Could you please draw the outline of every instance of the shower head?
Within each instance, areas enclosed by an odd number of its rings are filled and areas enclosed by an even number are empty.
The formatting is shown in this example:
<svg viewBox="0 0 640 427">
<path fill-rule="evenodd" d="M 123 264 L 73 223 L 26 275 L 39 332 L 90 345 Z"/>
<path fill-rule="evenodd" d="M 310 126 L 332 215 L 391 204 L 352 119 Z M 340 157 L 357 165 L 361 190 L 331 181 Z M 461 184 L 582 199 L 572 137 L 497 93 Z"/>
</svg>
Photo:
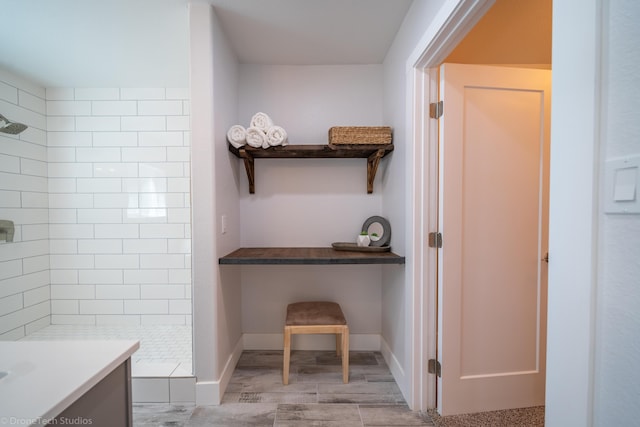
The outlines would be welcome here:
<svg viewBox="0 0 640 427">
<path fill-rule="evenodd" d="M 1 114 L 0 115 L 0 133 L 5 133 L 15 135 L 20 133 L 27 129 L 28 126 L 21 123 L 13 122 L 10 121 Z"/>
</svg>

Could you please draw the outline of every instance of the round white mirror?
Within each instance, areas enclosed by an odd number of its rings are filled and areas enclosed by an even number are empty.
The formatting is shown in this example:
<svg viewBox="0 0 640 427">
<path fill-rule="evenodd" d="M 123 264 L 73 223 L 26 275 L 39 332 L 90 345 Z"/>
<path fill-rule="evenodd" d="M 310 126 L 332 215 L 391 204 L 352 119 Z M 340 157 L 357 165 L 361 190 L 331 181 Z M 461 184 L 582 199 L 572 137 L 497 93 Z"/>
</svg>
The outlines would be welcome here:
<svg viewBox="0 0 640 427">
<path fill-rule="evenodd" d="M 373 241 L 377 241 L 381 239 L 383 237 L 384 233 L 384 229 L 382 225 L 378 222 L 374 222 L 368 227 L 367 231 L 372 242 Z"/>
</svg>

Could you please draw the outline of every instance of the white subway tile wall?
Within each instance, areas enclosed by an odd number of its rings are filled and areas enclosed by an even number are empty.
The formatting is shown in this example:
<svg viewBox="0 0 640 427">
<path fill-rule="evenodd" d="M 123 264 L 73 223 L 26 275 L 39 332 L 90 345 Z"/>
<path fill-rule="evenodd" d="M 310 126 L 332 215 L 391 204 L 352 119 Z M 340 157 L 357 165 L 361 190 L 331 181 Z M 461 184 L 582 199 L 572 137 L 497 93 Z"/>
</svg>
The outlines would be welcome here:
<svg viewBox="0 0 640 427">
<path fill-rule="evenodd" d="M 0 219 L 12 220 L 16 227 L 13 243 L 0 242 L 0 340 L 18 339 L 50 324 L 81 324 L 104 325 L 191 324 L 190 215 L 190 155 L 188 90 L 184 88 L 43 88 L 0 69 L 0 113 L 30 127 L 19 136 L 0 134 Z"/>
<path fill-rule="evenodd" d="M 30 127 L 19 135 L 0 134 L 0 219 L 14 221 L 15 232 L 12 244 L 0 239 L 0 340 L 15 340 L 50 324 L 49 246 L 47 157 L 45 89 L 0 70 L 0 113 L 10 120 L 26 124 Z"/>
<path fill-rule="evenodd" d="M 131 325 L 168 324 L 191 325 L 190 210 L 190 151 L 188 90 L 183 88 L 54 88 L 45 90 L 49 148 L 48 158 L 29 159 L 48 163 L 49 178 L 48 194 L 51 277 L 51 324 Z M 18 166 L 13 159 L 0 158 L 0 162 L 13 170 Z M 43 168 L 38 162 L 20 166 L 36 172 Z M 38 206 L 34 206 L 29 214 L 34 221 L 40 219 Z M 24 191 L 38 192 L 30 188 L 38 183 L 28 182 Z M 17 200 L 12 189 L 0 188 L 7 191 L 10 198 Z M 29 205 L 37 204 L 31 195 L 27 197 Z M 38 235 L 42 230 L 33 229 L 31 233 Z M 17 303 L 11 300 L 6 304 L 12 307 Z"/>
</svg>

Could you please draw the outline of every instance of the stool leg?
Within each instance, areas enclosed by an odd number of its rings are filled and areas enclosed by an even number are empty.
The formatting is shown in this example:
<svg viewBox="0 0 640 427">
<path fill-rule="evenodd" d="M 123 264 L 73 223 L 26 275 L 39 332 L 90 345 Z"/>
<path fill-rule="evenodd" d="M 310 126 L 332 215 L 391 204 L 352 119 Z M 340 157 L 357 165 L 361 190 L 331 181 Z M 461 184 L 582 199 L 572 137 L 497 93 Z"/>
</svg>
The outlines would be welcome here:
<svg viewBox="0 0 640 427">
<path fill-rule="evenodd" d="M 342 338 L 342 334 L 335 334 L 336 342 L 336 353 L 339 358 L 341 356 Z"/>
<path fill-rule="evenodd" d="M 284 361 L 283 366 L 283 384 L 286 385 L 289 383 L 290 354 L 291 340 L 291 336 L 290 329 L 285 326 L 284 331 L 284 346 L 283 357 Z"/>
<path fill-rule="evenodd" d="M 349 382 L 349 330 L 347 326 L 345 326 L 342 333 L 342 359 L 343 381 L 345 384 Z"/>
</svg>

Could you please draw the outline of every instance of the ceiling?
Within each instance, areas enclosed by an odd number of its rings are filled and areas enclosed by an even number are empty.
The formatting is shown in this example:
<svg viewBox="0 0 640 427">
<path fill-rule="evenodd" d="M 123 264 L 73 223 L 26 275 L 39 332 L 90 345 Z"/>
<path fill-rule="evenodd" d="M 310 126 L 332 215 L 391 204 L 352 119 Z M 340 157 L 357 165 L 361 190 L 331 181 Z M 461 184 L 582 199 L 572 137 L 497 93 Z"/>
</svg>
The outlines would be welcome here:
<svg viewBox="0 0 640 427">
<path fill-rule="evenodd" d="M 189 52 L 188 0 L 0 0 L 2 19 L 0 26 L 0 68 L 31 80 L 45 87 L 188 87 Z M 413 0 L 193 0 L 213 5 L 221 25 L 241 63 L 296 65 L 367 64 L 382 62 Z"/>
<path fill-rule="evenodd" d="M 491 8 L 470 31 L 461 42 L 457 45 L 444 62 L 448 62 L 472 64 L 499 64 L 535 66 L 539 68 L 551 68 L 552 54 L 552 12 L 553 4 L 552 0 L 496 0 Z"/>
</svg>

